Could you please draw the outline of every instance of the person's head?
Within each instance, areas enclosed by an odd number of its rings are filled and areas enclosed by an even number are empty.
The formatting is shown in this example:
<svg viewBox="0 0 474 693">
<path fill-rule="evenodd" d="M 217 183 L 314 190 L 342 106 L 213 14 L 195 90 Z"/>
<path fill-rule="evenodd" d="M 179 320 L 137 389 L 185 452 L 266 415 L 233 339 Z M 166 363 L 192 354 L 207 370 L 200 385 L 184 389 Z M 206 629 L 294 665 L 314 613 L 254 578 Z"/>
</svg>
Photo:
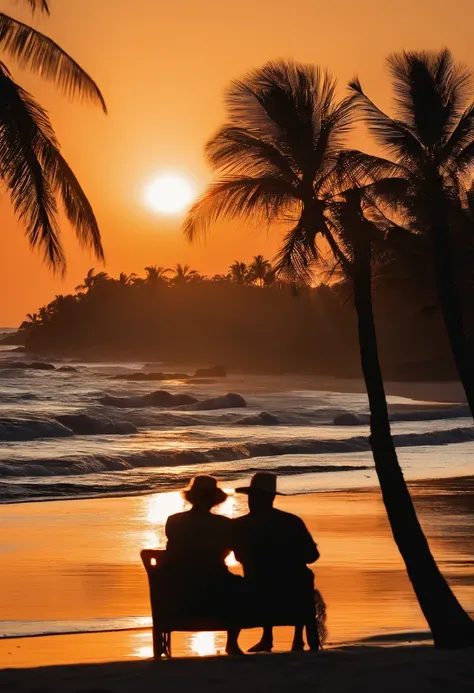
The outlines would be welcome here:
<svg viewBox="0 0 474 693">
<path fill-rule="evenodd" d="M 208 512 L 214 507 L 224 502 L 227 498 L 227 494 L 217 486 L 217 481 L 214 477 L 206 475 L 197 475 L 192 481 L 191 485 L 181 493 L 186 501 L 187 501 L 196 509 Z"/>
<path fill-rule="evenodd" d="M 277 475 L 269 472 L 258 472 L 252 477 L 249 487 L 244 487 L 236 488 L 236 492 L 248 495 L 248 502 L 250 513 L 259 512 L 263 512 L 272 508 L 276 495 L 282 495 L 277 490 Z"/>
</svg>

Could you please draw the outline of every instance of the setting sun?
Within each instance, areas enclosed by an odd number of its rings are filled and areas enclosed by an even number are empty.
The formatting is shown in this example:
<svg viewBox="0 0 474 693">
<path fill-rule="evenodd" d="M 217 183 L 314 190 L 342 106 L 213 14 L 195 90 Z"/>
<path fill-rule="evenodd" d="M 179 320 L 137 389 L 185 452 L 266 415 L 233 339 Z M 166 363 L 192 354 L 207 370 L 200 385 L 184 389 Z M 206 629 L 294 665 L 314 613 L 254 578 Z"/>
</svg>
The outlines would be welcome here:
<svg viewBox="0 0 474 693">
<path fill-rule="evenodd" d="M 159 176 L 147 186 L 145 193 L 145 199 L 150 208 L 160 214 L 178 214 L 185 211 L 196 197 L 196 193 L 192 185 L 188 179 L 179 174 L 168 174 Z"/>
</svg>

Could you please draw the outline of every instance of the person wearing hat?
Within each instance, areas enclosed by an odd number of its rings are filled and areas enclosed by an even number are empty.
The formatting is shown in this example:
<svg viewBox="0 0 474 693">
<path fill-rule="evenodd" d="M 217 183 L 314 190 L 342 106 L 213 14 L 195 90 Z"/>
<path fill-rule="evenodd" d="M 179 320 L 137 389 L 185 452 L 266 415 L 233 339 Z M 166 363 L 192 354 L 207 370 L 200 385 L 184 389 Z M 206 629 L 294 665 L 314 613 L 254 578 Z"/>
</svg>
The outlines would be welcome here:
<svg viewBox="0 0 474 693">
<path fill-rule="evenodd" d="M 248 495 L 249 513 L 232 521 L 234 526 L 234 554 L 243 567 L 245 579 L 257 609 L 262 615 L 263 637 L 250 651 L 254 652 L 271 651 L 273 644 L 272 624 L 278 622 L 296 625 L 292 650 L 304 649 L 303 629 L 305 625 L 310 649 L 319 649 L 320 642 L 316 620 L 313 572 L 306 567 L 319 559 L 319 551 L 303 521 L 297 516 L 274 508 L 275 497 L 282 494 L 277 491 L 277 475 L 267 472 L 259 472 L 254 475 L 249 486 L 236 488 L 236 492 Z"/>
<path fill-rule="evenodd" d="M 229 571 L 225 563 L 225 559 L 233 549 L 232 542 L 232 521 L 227 517 L 213 513 L 212 509 L 226 501 L 227 494 L 218 487 L 216 478 L 206 475 L 199 475 L 194 478 L 190 486 L 181 493 L 191 506 L 190 510 L 172 515 L 168 519 L 165 530 L 167 538 L 166 556 L 168 566 L 174 567 L 178 566 L 179 570 L 174 572 L 174 585 L 178 590 L 180 585 L 188 613 L 197 613 L 229 623 L 238 618 L 240 597 L 243 580 Z M 243 654 L 238 645 L 239 629 L 230 629 L 227 634 L 226 653 L 233 655 Z"/>
</svg>

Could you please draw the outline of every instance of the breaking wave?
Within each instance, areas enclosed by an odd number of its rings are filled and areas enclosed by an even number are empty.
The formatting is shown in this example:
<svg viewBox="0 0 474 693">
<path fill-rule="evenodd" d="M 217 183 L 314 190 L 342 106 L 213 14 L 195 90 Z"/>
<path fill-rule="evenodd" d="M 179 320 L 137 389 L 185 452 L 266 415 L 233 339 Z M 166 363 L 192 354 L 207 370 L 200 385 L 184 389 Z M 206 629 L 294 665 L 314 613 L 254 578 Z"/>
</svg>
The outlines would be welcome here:
<svg viewBox="0 0 474 693">
<path fill-rule="evenodd" d="M 252 442 L 240 445 L 224 445 L 206 449 L 170 450 L 145 450 L 140 452 L 120 455 L 87 455 L 34 460 L 24 459 L 12 459 L 0 463 L 0 477 L 27 477 L 84 475 L 115 471 L 124 471 L 143 468 L 157 468 L 220 463 L 253 458 L 278 457 L 288 455 L 326 455 L 370 451 L 369 439 L 365 436 L 357 436 L 341 440 L 329 439 L 268 442 Z M 397 447 L 444 445 L 462 442 L 474 441 L 474 427 L 466 427 L 422 433 L 399 434 L 393 436 Z"/>
<path fill-rule="evenodd" d="M 0 440 L 6 442 L 35 440 L 41 438 L 62 438 L 74 435 L 125 435 L 137 433 L 138 429 L 135 425 L 129 422 L 112 420 L 102 417 L 83 414 L 66 414 L 43 419 L 0 418 Z"/>
</svg>

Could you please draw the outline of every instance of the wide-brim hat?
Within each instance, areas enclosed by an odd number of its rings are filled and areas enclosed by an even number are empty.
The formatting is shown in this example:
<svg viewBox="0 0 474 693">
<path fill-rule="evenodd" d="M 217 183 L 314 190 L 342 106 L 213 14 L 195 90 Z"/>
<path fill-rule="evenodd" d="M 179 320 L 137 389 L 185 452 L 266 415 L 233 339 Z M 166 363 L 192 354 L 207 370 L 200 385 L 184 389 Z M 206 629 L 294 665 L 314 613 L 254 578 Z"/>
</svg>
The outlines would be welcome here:
<svg viewBox="0 0 474 693">
<path fill-rule="evenodd" d="M 252 478 L 249 486 L 245 487 L 237 487 L 234 492 L 244 494 L 261 493 L 275 496 L 276 495 L 286 495 L 277 491 L 277 475 L 270 472 L 257 472 Z"/>
<path fill-rule="evenodd" d="M 218 487 L 217 480 L 213 477 L 209 475 L 197 475 L 192 481 L 190 486 L 182 492 L 182 496 L 189 502 L 193 504 L 200 501 L 205 501 L 212 506 L 218 505 L 224 502 L 228 496 L 223 490 Z"/>
</svg>

